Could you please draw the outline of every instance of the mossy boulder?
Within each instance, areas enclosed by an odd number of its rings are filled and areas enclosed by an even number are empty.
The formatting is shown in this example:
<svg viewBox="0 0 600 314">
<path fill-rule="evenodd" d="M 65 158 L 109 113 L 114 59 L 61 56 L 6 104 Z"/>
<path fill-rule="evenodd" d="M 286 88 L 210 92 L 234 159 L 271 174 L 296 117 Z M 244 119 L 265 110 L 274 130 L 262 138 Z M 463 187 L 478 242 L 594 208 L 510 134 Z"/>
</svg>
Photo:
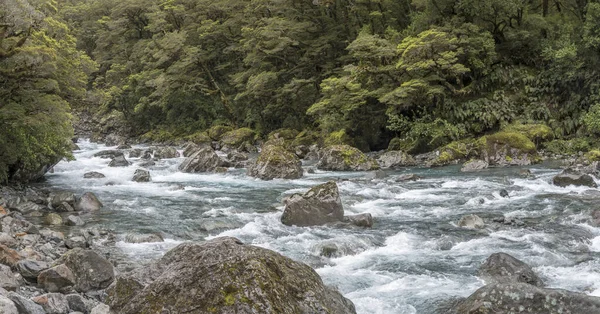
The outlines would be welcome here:
<svg viewBox="0 0 600 314">
<path fill-rule="evenodd" d="M 543 141 L 547 141 L 551 140 L 555 137 L 551 128 L 544 124 L 511 124 L 503 129 L 502 131 L 512 133 L 517 133 L 521 134 L 525 136 L 535 143 L 539 143 Z"/>
<path fill-rule="evenodd" d="M 341 171 L 365 171 L 376 170 L 380 168 L 377 162 L 373 159 L 367 156 L 356 148 L 346 145 L 334 145 L 324 148 L 321 152 L 321 157 L 317 165 L 317 168 L 322 170 Z"/>
<path fill-rule="evenodd" d="M 333 180 L 326 183 L 318 185 L 312 188 L 304 194 L 294 194 L 284 200 L 284 212 L 281 218 L 282 223 L 286 225 L 307 226 L 321 225 L 329 223 L 342 221 L 344 217 L 344 211 L 337 185 Z"/>
<path fill-rule="evenodd" d="M 482 150 L 484 146 L 484 142 L 480 139 L 463 139 L 465 140 L 455 141 L 450 143 L 446 145 L 437 151 L 437 157 L 430 162 L 430 166 L 445 166 L 451 164 L 456 164 L 462 161 L 478 156 Z"/>
<path fill-rule="evenodd" d="M 379 164 L 382 168 L 392 168 L 407 167 L 416 166 L 417 163 L 413 157 L 402 151 L 388 151 L 379 156 L 377 160 Z"/>
<path fill-rule="evenodd" d="M 207 146 L 201 148 L 192 154 L 183 161 L 179 166 L 179 170 L 183 172 L 191 173 L 210 172 L 215 171 L 215 169 L 224 165 L 224 161 L 219 157 L 211 147 L 205 147 Z"/>
<path fill-rule="evenodd" d="M 482 151 L 481 158 L 491 165 L 507 166 L 508 165 L 519 165 L 517 166 L 529 165 L 540 162 L 540 158 L 536 150 L 536 146 L 528 137 L 520 133 L 502 131 L 491 135 L 484 136 L 479 140 L 485 142 L 485 145 Z"/>
<path fill-rule="evenodd" d="M 118 280 L 108 291 L 108 302 L 112 311 L 123 314 L 177 313 L 199 314 L 212 313 L 224 314 L 229 313 L 245 314 L 256 313 L 305 314 L 320 313 L 332 313 L 347 314 L 356 313 L 353 304 L 336 291 L 324 285 L 318 274 L 307 265 L 294 261 L 275 252 L 262 248 L 244 244 L 235 238 L 223 237 L 199 243 L 184 243 L 166 253 L 161 259 L 149 266 L 141 268 L 127 276 L 136 280 Z"/>
<path fill-rule="evenodd" d="M 296 130 L 292 129 L 279 129 L 269 133 L 269 134 L 267 138 L 268 140 L 277 139 L 292 140 L 296 138 L 296 136 L 300 133 Z"/>
<path fill-rule="evenodd" d="M 589 162 L 599 162 L 600 160 L 600 150 L 596 149 L 591 150 L 585 154 L 585 159 Z"/>
<path fill-rule="evenodd" d="M 233 131 L 233 128 L 229 126 L 220 125 L 216 125 L 207 130 L 207 134 L 209 138 L 215 141 L 219 141 L 223 135 L 231 131 Z"/>
<path fill-rule="evenodd" d="M 185 137 L 185 141 L 186 140 L 195 144 L 204 144 L 211 143 L 213 140 L 208 134 L 207 132 L 197 132 L 195 133 Z"/>
<path fill-rule="evenodd" d="M 340 145 L 352 145 L 354 142 L 352 138 L 347 134 L 345 130 L 338 130 L 340 131 L 335 131 L 326 136 L 324 142 L 325 146 Z"/>
<path fill-rule="evenodd" d="M 220 141 L 222 149 L 226 150 L 230 150 L 247 151 L 249 146 L 253 146 L 255 142 L 256 132 L 251 129 L 247 128 L 241 128 L 239 129 L 233 130 L 223 134 Z"/>
<path fill-rule="evenodd" d="M 303 173 L 301 162 L 297 156 L 286 149 L 282 146 L 278 145 L 269 145 L 264 146 L 255 164 L 248 169 L 248 175 L 265 180 L 270 180 L 275 178 L 288 179 L 296 179 L 302 177 Z"/>
</svg>

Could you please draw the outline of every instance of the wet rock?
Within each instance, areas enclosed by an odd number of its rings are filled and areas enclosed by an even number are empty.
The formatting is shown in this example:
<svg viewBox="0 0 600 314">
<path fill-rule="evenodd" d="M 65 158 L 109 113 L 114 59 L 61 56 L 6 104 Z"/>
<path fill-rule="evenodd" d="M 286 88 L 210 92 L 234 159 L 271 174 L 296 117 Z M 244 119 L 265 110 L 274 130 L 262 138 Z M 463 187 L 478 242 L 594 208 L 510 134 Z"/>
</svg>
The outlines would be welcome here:
<svg viewBox="0 0 600 314">
<path fill-rule="evenodd" d="M 373 219 L 371 214 L 369 213 L 365 213 L 361 214 L 344 216 L 343 221 L 357 226 L 367 228 L 371 228 L 373 225 Z"/>
<path fill-rule="evenodd" d="M 14 291 L 18 289 L 20 285 L 19 281 L 9 266 L 0 264 L 0 288 L 2 288 L 8 291 Z"/>
<path fill-rule="evenodd" d="M 421 177 L 415 174 L 401 174 L 403 175 L 399 175 L 395 180 L 397 182 L 412 181 L 416 181 L 420 179 L 421 179 Z"/>
<path fill-rule="evenodd" d="M 75 289 L 80 292 L 87 292 L 93 290 L 98 290 L 106 288 L 114 281 L 114 266 L 107 260 L 94 251 L 77 248 L 68 252 L 61 257 L 58 261 L 65 264 L 72 272 L 75 277 Z"/>
<path fill-rule="evenodd" d="M 90 314 L 111 314 L 109 305 L 104 304 L 100 304 L 96 306 L 91 310 Z"/>
<path fill-rule="evenodd" d="M 561 187 L 565 187 L 570 185 L 579 186 L 586 186 L 590 187 L 597 188 L 597 185 L 594 180 L 592 176 L 580 172 L 572 168 L 568 168 L 553 178 L 553 184 Z"/>
<path fill-rule="evenodd" d="M 77 294 L 68 294 L 70 295 L 66 295 L 67 303 L 68 301 L 69 309 L 72 311 L 78 311 L 84 313 L 88 313 L 90 310 L 90 306 L 88 301 L 84 299 L 81 295 Z"/>
<path fill-rule="evenodd" d="M 59 192 L 54 192 L 50 194 L 49 201 L 50 205 L 54 208 L 58 207 L 59 206 L 63 203 L 74 204 L 75 202 L 75 194 L 71 192 L 63 191 Z"/>
<path fill-rule="evenodd" d="M 22 260 L 17 263 L 15 268 L 21 275 L 24 278 L 31 281 L 36 281 L 40 273 L 49 268 L 48 263 L 41 261 L 32 260 L 26 259 L 28 260 Z"/>
<path fill-rule="evenodd" d="M 509 194 L 507 190 L 505 189 L 501 189 L 499 193 L 500 196 L 504 198 L 508 198 L 509 196 Z"/>
<path fill-rule="evenodd" d="M 125 237 L 125 242 L 130 243 L 147 243 L 160 242 L 164 242 L 164 241 L 163 237 L 159 234 L 127 234 Z"/>
<path fill-rule="evenodd" d="M 38 275 L 37 281 L 39 285 L 49 292 L 56 292 L 65 291 L 69 288 L 74 286 L 75 282 L 75 277 L 72 271 L 64 264 L 58 265 L 43 271 Z"/>
<path fill-rule="evenodd" d="M 99 172 L 91 171 L 93 172 L 89 172 L 85 173 L 83 177 L 86 179 L 96 179 L 105 178 L 105 175 Z"/>
<path fill-rule="evenodd" d="M 167 159 L 180 157 L 180 155 L 178 151 L 173 147 L 159 147 L 154 150 L 154 158 L 163 159 Z"/>
<path fill-rule="evenodd" d="M 142 156 L 144 154 L 145 150 L 144 150 L 137 148 L 129 151 L 129 153 L 128 157 L 131 158 L 138 158 Z"/>
<path fill-rule="evenodd" d="M 108 165 L 110 167 L 126 167 L 130 165 L 130 163 L 126 160 L 124 156 L 119 156 L 114 158 L 113 158 Z"/>
<path fill-rule="evenodd" d="M 492 313 L 497 314 L 520 313 L 536 314 L 543 313 L 551 314 L 568 313 L 600 313 L 600 298 L 574 292 L 558 289 L 544 289 L 531 285 L 523 283 L 496 283 L 482 287 L 475 292 L 464 301 L 460 303 L 456 310 L 458 314 L 477 313 Z"/>
<path fill-rule="evenodd" d="M 46 215 L 44 219 L 44 223 L 48 225 L 61 225 L 63 224 L 63 220 L 61 216 L 55 213 L 50 213 Z"/>
<path fill-rule="evenodd" d="M 70 249 L 79 248 L 85 248 L 89 247 L 87 240 L 84 237 L 80 236 L 73 236 L 75 237 L 70 237 L 65 240 L 65 246 Z"/>
<path fill-rule="evenodd" d="M 336 182 L 331 181 L 314 187 L 304 194 L 295 194 L 289 197 L 284 200 L 284 212 L 281 218 L 282 223 L 286 225 L 309 226 L 326 224 L 326 223 L 342 221 L 344 212 Z"/>
<path fill-rule="evenodd" d="M 66 220 L 65 223 L 65 225 L 72 226 L 81 226 L 85 225 L 85 223 L 81 217 L 72 215 L 69 215 Z"/>
<path fill-rule="evenodd" d="M 199 150 L 200 150 L 201 146 L 197 144 L 192 142 L 189 142 L 185 144 L 183 148 L 183 154 L 182 152 L 183 157 L 189 157 L 193 154 Z"/>
<path fill-rule="evenodd" d="M 231 163 L 235 163 L 245 161 L 247 161 L 249 158 L 248 154 L 234 151 L 227 154 L 227 160 L 231 162 Z"/>
<path fill-rule="evenodd" d="M 317 165 L 317 168 L 322 170 L 339 171 L 366 171 L 379 169 L 379 165 L 375 160 L 367 156 L 356 148 L 346 145 L 336 145 L 327 147 L 321 151 L 321 157 Z"/>
<path fill-rule="evenodd" d="M 544 285 L 542 282 L 529 265 L 505 253 L 494 253 L 481 265 L 478 271 L 478 275 L 488 284 L 495 283 L 503 283 L 520 282 L 529 284 L 540 287 Z"/>
<path fill-rule="evenodd" d="M 248 169 L 248 175 L 259 178 L 263 180 L 270 180 L 275 178 L 288 179 L 296 179 L 303 176 L 303 171 L 301 166 L 301 162 L 298 157 L 281 146 L 273 145 L 269 145 L 263 148 L 255 164 Z"/>
<path fill-rule="evenodd" d="M 68 302 L 65 295 L 58 293 L 48 293 L 43 295 L 32 298 L 32 301 L 42 306 L 42 307 L 47 314 L 65 314 L 69 313 Z"/>
<path fill-rule="evenodd" d="M 45 207 L 39 204 L 33 203 L 35 202 L 31 202 L 27 202 L 21 203 L 17 205 L 18 206 L 11 208 L 19 212 L 24 215 L 29 215 L 35 212 L 39 212 L 43 211 Z"/>
<path fill-rule="evenodd" d="M 384 153 L 378 157 L 377 161 L 382 168 L 390 168 L 411 167 L 418 165 L 416 161 L 413 157 L 402 151 L 389 151 Z"/>
<path fill-rule="evenodd" d="M 519 176 L 523 178 L 533 178 L 534 176 L 530 170 L 528 169 L 521 169 L 519 172 Z"/>
<path fill-rule="evenodd" d="M 103 206 L 103 205 L 98 199 L 94 193 L 90 192 L 86 192 L 79 198 L 75 205 L 75 209 L 79 211 L 93 211 L 100 210 Z"/>
<path fill-rule="evenodd" d="M 368 181 L 369 180 L 383 179 L 387 177 L 387 174 L 382 170 L 376 170 L 374 171 L 368 172 L 365 177 Z"/>
<path fill-rule="evenodd" d="M 483 220 L 479 216 L 471 214 L 472 215 L 468 215 L 464 216 L 459 220 L 458 225 L 460 227 L 471 229 L 480 229 L 485 227 L 485 224 Z"/>
<path fill-rule="evenodd" d="M 13 267 L 22 259 L 23 259 L 16 251 L 7 247 L 3 245 L 0 245 L 0 264 L 9 265 L 7 266 Z"/>
<path fill-rule="evenodd" d="M 208 147 L 204 147 L 189 157 L 185 159 L 183 163 L 179 167 L 180 171 L 189 173 L 210 172 L 223 165 L 223 160 L 215 153 L 213 149 Z"/>
<path fill-rule="evenodd" d="M 75 211 L 74 207 L 69 203 L 65 202 L 63 202 L 55 208 L 58 212 L 71 212 Z"/>
<path fill-rule="evenodd" d="M 303 159 L 310 153 L 310 149 L 308 146 L 304 145 L 297 145 L 293 150 L 297 157 L 298 155 L 298 158 Z"/>
<path fill-rule="evenodd" d="M 134 174 L 132 181 L 137 182 L 150 182 L 151 180 L 150 172 L 146 170 L 141 169 L 137 169 Z"/>
<path fill-rule="evenodd" d="M 156 162 L 155 162 L 151 160 L 147 161 L 145 161 L 138 164 L 139 168 L 140 167 L 148 168 L 156 165 Z"/>
<path fill-rule="evenodd" d="M 131 145 L 127 144 L 122 144 L 118 145 L 116 149 L 120 150 L 131 149 L 132 147 Z"/>
<path fill-rule="evenodd" d="M 14 292 L 10 292 L 7 296 L 10 300 L 14 302 L 19 314 L 45 314 L 45 312 L 41 306 L 26 298 Z M 4 313 L 1 310 L 0 313 Z"/>
<path fill-rule="evenodd" d="M 324 285 L 316 272 L 309 266 L 294 261 L 275 252 L 262 248 L 242 244 L 239 240 L 225 237 L 198 243 L 184 243 L 171 250 L 156 263 L 129 276 L 146 278 L 142 280 L 129 280 L 144 286 L 135 285 L 130 294 L 127 286 L 122 286 L 123 281 L 118 280 L 108 291 L 107 302 L 115 313 L 128 314 L 152 312 L 157 308 L 165 312 L 192 313 L 236 313 L 240 314 L 261 313 L 299 314 L 320 313 L 334 313 L 347 314 L 356 313 L 353 304 L 336 291 Z"/>
<path fill-rule="evenodd" d="M 113 159 L 124 155 L 122 151 L 116 150 L 103 150 L 105 151 L 101 151 L 93 155 L 95 157 L 97 157 L 107 159 Z"/>
<path fill-rule="evenodd" d="M 237 228 L 241 227 L 240 223 L 227 218 L 214 218 L 212 219 L 205 219 L 201 221 L 198 227 L 199 229 L 204 231 L 209 232 L 216 230 L 228 230 Z"/>
<path fill-rule="evenodd" d="M 20 314 L 18 311 L 16 306 L 13 301 L 12 301 L 7 297 L 3 295 L 0 294 L 0 313 L 5 314 Z"/>
<path fill-rule="evenodd" d="M 463 164 L 462 169 L 461 167 L 461 172 L 473 172 L 482 170 L 487 169 L 489 165 L 486 161 L 480 160 L 472 160 Z"/>
</svg>

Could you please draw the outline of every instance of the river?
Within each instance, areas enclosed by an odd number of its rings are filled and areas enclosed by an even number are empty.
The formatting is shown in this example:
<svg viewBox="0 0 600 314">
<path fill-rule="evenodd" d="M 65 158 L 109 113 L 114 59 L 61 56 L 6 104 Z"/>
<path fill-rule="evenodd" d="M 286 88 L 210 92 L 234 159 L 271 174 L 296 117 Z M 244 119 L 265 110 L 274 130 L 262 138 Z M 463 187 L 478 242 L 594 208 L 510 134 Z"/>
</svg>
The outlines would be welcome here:
<svg viewBox="0 0 600 314">
<path fill-rule="evenodd" d="M 550 184 L 551 178 L 560 171 L 543 165 L 529 168 L 536 178 L 520 178 L 518 168 L 491 169 L 476 173 L 462 174 L 458 166 L 387 171 L 387 178 L 367 181 L 365 172 L 317 172 L 296 180 L 263 181 L 245 176 L 245 169 L 232 169 L 226 174 L 190 174 L 178 172 L 177 167 L 185 158 L 165 159 L 150 168 L 152 183 L 138 183 L 130 181 L 140 159 L 131 158 L 132 166 L 121 168 L 108 167 L 109 160 L 91 156 L 107 146 L 80 140 L 81 150 L 73 152 L 76 160 L 57 164 L 54 173 L 47 175 L 46 187 L 70 190 L 80 194 L 89 191 L 96 193 L 105 206 L 101 211 L 86 218 L 89 226 L 110 227 L 117 235 L 115 249 L 131 264 L 144 265 L 183 241 L 209 239 L 221 236 L 234 236 L 247 243 L 270 249 L 314 267 L 326 283 L 335 286 L 355 304 L 359 314 L 435 313 L 439 305 L 458 297 L 466 297 L 484 284 L 476 275 L 477 268 L 493 252 L 506 252 L 528 263 L 549 287 L 562 288 L 600 296 L 600 228 L 591 227 L 586 220 L 600 199 L 599 195 L 582 187 L 559 188 Z M 287 195 L 305 191 L 310 187 L 330 180 L 337 180 L 346 214 L 371 213 L 376 221 L 372 229 L 341 227 L 291 227 L 281 224 L 282 200 Z M 166 241 L 159 243 L 129 244 L 122 241 L 124 234 L 161 232 Z M 486 229 L 466 230 L 455 225 L 464 214 L 477 214 L 486 221 Z M 339 246 L 338 255 L 330 257 L 321 256 L 322 247 L 332 244 Z M 418 181 L 396 182 L 399 175 L 413 172 L 424 178 Z M 106 175 L 104 179 L 83 179 L 83 173 L 95 170 Z M 515 219 L 513 224 L 493 223 L 493 218 Z M 504 188 L 510 193 L 508 198 L 501 197 L 499 193 Z"/>
</svg>

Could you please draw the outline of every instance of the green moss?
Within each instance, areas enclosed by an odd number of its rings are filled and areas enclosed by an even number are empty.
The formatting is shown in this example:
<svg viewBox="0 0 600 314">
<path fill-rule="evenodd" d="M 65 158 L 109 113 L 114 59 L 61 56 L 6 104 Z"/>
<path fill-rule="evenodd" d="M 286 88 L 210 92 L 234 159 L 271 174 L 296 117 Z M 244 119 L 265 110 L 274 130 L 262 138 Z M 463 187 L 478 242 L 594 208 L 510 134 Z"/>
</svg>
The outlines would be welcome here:
<svg viewBox="0 0 600 314">
<path fill-rule="evenodd" d="M 511 162 L 513 161 L 513 158 L 507 155 L 506 154 L 505 159 L 506 161 L 510 163 Z"/>
<path fill-rule="evenodd" d="M 404 144 L 403 140 L 397 137 L 396 137 L 392 139 L 388 145 L 387 151 L 403 151 L 404 147 L 405 148 L 403 144 Z"/>
<path fill-rule="evenodd" d="M 345 130 L 338 130 L 340 131 L 331 132 L 325 139 L 325 144 L 326 146 L 339 145 L 351 145 L 353 142 L 352 137 L 348 136 Z"/>
<path fill-rule="evenodd" d="M 554 136 L 551 128 L 546 125 L 542 124 L 512 124 L 503 129 L 504 132 L 515 133 L 520 133 L 524 135 L 532 141 L 538 142 L 541 141 L 546 141 L 551 140 Z"/>
<path fill-rule="evenodd" d="M 292 140 L 296 138 L 296 136 L 300 133 L 296 130 L 292 129 L 278 129 L 268 134 L 267 140 L 278 139 Z"/>
<path fill-rule="evenodd" d="M 221 138 L 224 134 L 233 130 L 233 128 L 229 126 L 220 125 L 216 125 L 207 130 L 207 133 L 209 137 L 213 140 L 217 141 L 221 139 Z"/>
<path fill-rule="evenodd" d="M 255 138 L 257 133 L 253 130 L 248 128 L 241 128 L 234 130 L 230 131 L 222 135 L 221 140 L 225 145 L 236 146 L 242 145 L 244 143 L 254 143 Z"/>
<path fill-rule="evenodd" d="M 305 146 L 310 146 L 315 144 L 319 144 L 322 140 L 318 133 L 312 131 L 304 130 L 298 134 L 292 142 L 291 145 L 295 147 L 296 146 L 304 145 Z"/>
<path fill-rule="evenodd" d="M 474 158 L 479 156 L 482 150 L 485 145 L 485 140 L 477 139 L 478 140 L 470 139 L 464 139 L 459 141 L 455 141 L 448 144 L 440 149 L 440 155 L 432 162 L 432 166 L 442 166 L 447 165 L 453 162 L 470 158 Z"/>
<path fill-rule="evenodd" d="M 161 129 L 155 129 L 144 134 L 140 137 L 144 140 L 152 142 L 165 142 L 172 141 L 178 139 L 174 134 L 167 130 Z"/>
<path fill-rule="evenodd" d="M 536 153 L 536 147 L 534 143 L 526 136 L 520 133 L 512 132 L 508 132 L 502 131 L 485 137 L 489 148 L 489 146 L 496 144 L 501 144 L 508 145 L 509 147 L 517 149 L 525 153 Z"/>
<path fill-rule="evenodd" d="M 190 141 L 197 144 L 210 143 L 212 140 L 206 132 L 197 132 L 193 134 L 185 137 L 184 138 L 185 140 Z"/>
<path fill-rule="evenodd" d="M 592 149 L 594 150 L 590 150 L 585 156 L 588 161 L 592 162 L 596 161 L 600 161 L 600 150 L 596 149 Z"/>
</svg>

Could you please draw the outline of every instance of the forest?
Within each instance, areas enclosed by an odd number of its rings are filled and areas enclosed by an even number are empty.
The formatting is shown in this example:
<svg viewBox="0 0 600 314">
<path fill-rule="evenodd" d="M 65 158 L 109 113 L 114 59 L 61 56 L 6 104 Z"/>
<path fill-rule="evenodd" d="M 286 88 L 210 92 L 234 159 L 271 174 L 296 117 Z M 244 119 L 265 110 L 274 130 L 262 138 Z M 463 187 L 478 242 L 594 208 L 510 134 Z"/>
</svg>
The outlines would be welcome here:
<svg viewBox="0 0 600 314">
<path fill-rule="evenodd" d="M 552 131 L 552 147 L 573 147 L 582 151 L 596 145 L 594 138 L 600 131 L 600 2 L 583 0 L 190 0 L 0 0 L 0 182 L 6 182 L 21 171 L 33 170 L 70 155 L 73 119 L 85 112 L 103 123 L 116 123 L 129 130 L 129 137 L 158 141 L 185 138 L 219 125 L 250 128 L 263 136 L 281 128 L 309 132 L 326 143 L 347 143 L 365 151 L 386 149 L 391 141 L 409 153 L 427 152 L 453 141 L 492 133 L 515 123 L 547 125 Z"/>
</svg>

